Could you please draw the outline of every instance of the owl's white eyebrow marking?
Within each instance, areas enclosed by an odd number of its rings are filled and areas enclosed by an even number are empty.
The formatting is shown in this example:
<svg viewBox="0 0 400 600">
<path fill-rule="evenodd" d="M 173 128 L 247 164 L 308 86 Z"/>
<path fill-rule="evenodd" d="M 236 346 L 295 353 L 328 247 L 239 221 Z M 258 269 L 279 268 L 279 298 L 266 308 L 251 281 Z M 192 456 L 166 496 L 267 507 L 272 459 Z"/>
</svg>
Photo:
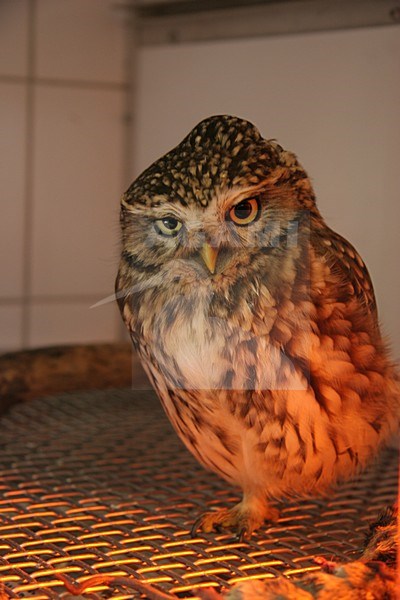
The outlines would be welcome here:
<svg viewBox="0 0 400 600">
<path fill-rule="evenodd" d="M 257 186 L 237 186 L 229 188 L 215 195 L 210 204 L 211 205 L 216 202 L 219 214 L 224 216 L 229 209 L 236 204 L 240 203 L 243 200 L 257 196 L 266 190 L 267 186 L 266 182 L 264 182 Z"/>
<path fill-rule="evenodd" d="M 266 190 L 267 182 L 263 182 L 263 183 L 257 186 L 242 187 L 232 188 L 225 194 L 227 202 L 231 205 L 233 205 L 245 199 L 252 197 L 261 193 Z"/>
<path fill-rule="evenodd" d="M 184 219 L 182 218 L 188 210 L 187 207 L 182 207 L 181 204 L 169 201 L 166 201 L 165 203 L 156 207 L 152 207 L 150 215 L 153 218 L 157 219 L 172 216 L 183 222 Z"/>
</svg>

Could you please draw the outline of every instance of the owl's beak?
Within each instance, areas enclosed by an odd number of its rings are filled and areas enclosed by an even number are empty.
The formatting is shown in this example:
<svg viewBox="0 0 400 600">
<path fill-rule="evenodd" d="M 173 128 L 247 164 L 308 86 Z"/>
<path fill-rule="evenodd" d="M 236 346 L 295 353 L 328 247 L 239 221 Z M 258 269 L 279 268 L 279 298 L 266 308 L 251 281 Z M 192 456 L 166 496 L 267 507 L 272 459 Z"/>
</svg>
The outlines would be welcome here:
<svg viewBox="0 0 400 600">
<path fill-rule="evenodd" d="M 218 255 L 218 249 L 213 247 L 206 241 L 201 248 L 200 254 L 203 260 L 209 271 L 213 274 L 215 273 L 215 269 Z"/>
</svg>

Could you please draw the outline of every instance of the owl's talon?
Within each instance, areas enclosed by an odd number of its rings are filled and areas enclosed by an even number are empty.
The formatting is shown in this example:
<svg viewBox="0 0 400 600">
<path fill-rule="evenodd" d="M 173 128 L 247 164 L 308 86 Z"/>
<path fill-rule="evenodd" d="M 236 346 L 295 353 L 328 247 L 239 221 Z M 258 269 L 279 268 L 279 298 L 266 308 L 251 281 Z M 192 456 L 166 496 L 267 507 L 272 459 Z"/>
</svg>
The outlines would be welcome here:
<svg viewBox="0 0 400 600">
<path fill-rule="evenodd" d="M 276 520 L 279 515 L 278 511 L 265 502 L 258 499 L 244 498 L 242 502 L 230 509 L 225 508 L 204 513 L 195 521 L 191 529 L 192 538 L 200 530 L 205 533 L 209 533 L 213 531 L 220 533 L 227 529 L 232 529 L 236 531 L 236 539 L 240 542 L 248 541 L 251 537 L 253 532 L 259 528 L 263 523 L 265 519 Z"/>
<path fill-rule="evenodd" d="M 197 533 L 200 528 L 201 527 L 204 516 L 204 513 L 203 513 L 195 520 L 191 528 L 190 533 L 191 537 L 193 538 L 197 536 Z"/>
<path fill-rule="evenodd" d="M 248 533 L 248 531 L 246 527 L 243 527 L 238 533 L 237 538 L 240 543 L 242 543 L 249 539 L 250 537 Z"/>
</svg>

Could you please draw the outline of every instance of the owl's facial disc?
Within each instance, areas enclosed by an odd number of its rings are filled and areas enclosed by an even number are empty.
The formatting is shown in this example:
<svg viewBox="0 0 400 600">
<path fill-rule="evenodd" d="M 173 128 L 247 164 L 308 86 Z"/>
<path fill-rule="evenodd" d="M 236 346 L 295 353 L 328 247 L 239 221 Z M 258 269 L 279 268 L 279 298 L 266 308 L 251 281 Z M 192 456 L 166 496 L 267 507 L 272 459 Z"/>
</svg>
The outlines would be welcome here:
<svg viewBox="0 0 400 600">
<path fill-rule="evenodd" d="M 259 218 L 261 210 L 259 199 L 255 197 L 244 199 L 230 207 L 225 214 L 225 221 L 236 227 L 246 227 Z M 215 274 L 217 260 L 219 252 L 219 248 L 212 245 L 207 241 L 205 241 L 200 250 L 200 255 L 211 274 Z"/>
</svg>

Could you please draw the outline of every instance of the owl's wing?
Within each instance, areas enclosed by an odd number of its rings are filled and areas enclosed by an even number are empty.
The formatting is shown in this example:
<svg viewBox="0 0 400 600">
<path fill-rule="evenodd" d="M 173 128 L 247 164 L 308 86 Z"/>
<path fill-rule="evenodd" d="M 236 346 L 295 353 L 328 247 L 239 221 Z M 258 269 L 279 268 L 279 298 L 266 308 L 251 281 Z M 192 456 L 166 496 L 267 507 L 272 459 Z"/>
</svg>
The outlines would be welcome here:
<svg viewBox="0 0 400 600">
<path fill-rule="evenodd" d="M 346 288 L 346 292 L 357 297 L 361 305 L 377 320 L 377 309 L 375 296 L 371 279 L 368 270 L 360 256 L 353 246 L 344 238 L 332 230 L 326 227 L 324 234 L 318 236 L 318 245 L 317 252 L 329 266 L 333 274 L 337 275 L 338 281 L 343 283 Z"/>
</svg>

